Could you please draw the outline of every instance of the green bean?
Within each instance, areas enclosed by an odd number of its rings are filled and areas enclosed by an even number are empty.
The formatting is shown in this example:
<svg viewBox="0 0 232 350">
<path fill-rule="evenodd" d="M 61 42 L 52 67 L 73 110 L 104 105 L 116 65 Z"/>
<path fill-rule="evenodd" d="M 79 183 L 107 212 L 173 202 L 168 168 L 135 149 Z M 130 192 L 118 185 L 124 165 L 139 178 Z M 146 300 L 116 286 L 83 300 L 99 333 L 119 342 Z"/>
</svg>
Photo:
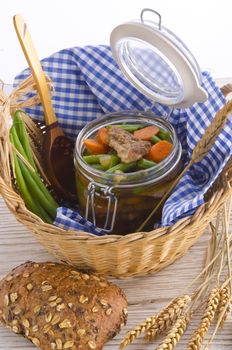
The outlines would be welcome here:
<svg viewBox="0 0 232 350">
<path fill-rule="evenodd" d="M 35 168 L 36 168 L 32 153 L 29 139 L 28 134 L 26 129 L 25 124 L 22 119 L 21 120 L 20 113 L 22 111 L 16 111 L 14 115 L 13 121 L 13 125 L 14 125 L 20 142 L 23 148 L 23 149 L 27 156 L 27 159 L 31 165 Z"/>
<path fill-rule="evenodd" d="M 161 140 L 165 140 L 169 141 L 171 140 L 171 136 L 170 132 L 163 129 L 160 129 L 159 133 L 157 135 Z"/>
<path fill-rule="evenodd" d="M 151 161 L 143 158 L 141 159 L 137 162 L 138 167 L 141 169 L 147 169 L 152 167 L 157 164 L 153 161 Z"/>
<path fill-rule="evenodd" d="M 161 140 L 162 139 L 157 136 L 152 136 L 151 138 L 151 142 L 154 144 L 160 142 Z"/>
<path fill-rule="evenodd" d="M 42 214 L 43 215 L 37 215 L 45 222 L 51 224 L 53 224 L 54 220 L 54 218 L 51 218 L 48 213 L 47 213 L 43 207 L 41 207 L 39 203 L 35 203 L 35 204 L 39 209 Z"/>
<path fill-rule="evenodd" d="M 57 208 L 58 206 L 57 202 L 54 199 L 48 190 L 46 186 L 42 180 L 37 172 L 34 172 L 28 168 L 28 170 L 29 172 L 36 184 L 43 193 L 43 194 L 46 198 L 53 206 Z"/>
<path fill-rule="evenodd" d="M 32 176 L 30 171 L 21 159 L 19 159 L 19 164 L 21 171 L 22 174 L 28 187 L 33 195 L 34 199 L 38 201 L 41 206 L 45 209 L 52 218 L 56 218 L 56 213 L 57 205 L 54 205 L 46 196 L 34 180 Z"/>
<path fill-rule="evenodd" d="M 92 167 L 98 170 L 104 171 L 105 170 L 102 166 L 101 164 L 92 164 Z"/>
<path fill-rule="evenodd" d="M 11 130 L 10 128 L 10 133 L 12 136 L 12 143 L 17 151 L 26 159 L 24 160 L 28 160 L 27 156 L 20 142 L 18 135 L 16 131 L 15 125 L 12 125 Z"/>
<path fill-rule="evenodd" d="M 28 168 L 28 170 L 36 183 L 36 184 L 40 189 L 43 193 L 47 200 L 51 202 L 52 205 L 58 207 L 58 205 L 53 198 L 50 193 L 47 189 L 45 185 L 41 179 L 35 168 L 33 172 L 32 170 Z M 13 125 L 10 131 L 10 132 L 12 135 L 12 142 L 20 154 L 24 156 L 25 159 L 29 161 L 24 151 L 24 149 L 20 141 L 16 132 L 16 130 Z M 29 147 L 29 152 L 31 151 Z"/>
<path fill-rule="evenodd" d="M 113 167 L 119 163 L 120 162 L 120 158 L 118 156 L 114 155 L 111 155 L 107 154 L 105 155 L 101 155 L 99 158 L 100 163 L 104 170 L 106 170 Z"/>
<path fill-rule="evenodd" d="M 34 203 L 33 199 L 29 191 L 25 182 L 22 174 L 20 168 L 17 156 L 16 155 L 15 151 L 13 151 L 14 166 L 15 170 L 16 179 L 19 190 L 20 193 L 28 209 L 37 215 L 45 221 L 51 223 L 52 221 L 48 215 L 44 212 L 43 208 L 40 207 L 40 205 Z M 13 144 L 13 142 L 12 133 L 11 135 L 10 133 L 10 139 Z"/>
<path fill-rule="evenodd" d="M 101 155 L 87 155 L 83 156 L 83 159 L 86 163 L 91 164 L 99 164 L 99 159 Z"/>
<path fill-rule="evenodd" d="M 132 133 L 137 130 L 144 128 L 147 125 L 139 124 L 121 124 L 117 125 L 110 125 L 106 127 L 109 128 L 113 126 L 115 126 L 131 133 Z"/>
<path fill-rule="evenodd" d="M 54 218 L 51 218 L 47 213 L 41 206 L 40 209 L 43 213 L 43 217 L 41 217 L 43 221 L 47 223 L 52 224 L 54 223 Z"/>
<path fill-rule="evenodd" d="M 120 163 L 111 168 L 106 171 L 108 173 L 115 173 L 117 171 L 126 172 L 132 169 L 136 166 L 136 162 L 132 162 L 130 163 Z"/>
<path fill-rule="evenodd" d="M 41 179 L 36 169 L 32 170 L 20 159 L 16 158 L 14 160 L 17 165 L 18 172 L 20 171 L 21 176 L 22 177 L 18 176 L 19 180 L 24 181 L 25 185 L 23 188 L 26 192 L 25 187 L 29 186 L 30 190 L 33 195 L 31 201 L 27 199 L 27 192 L 25 202 L 29 203 L 28 204 L 28 208 L 42 218 L 45 222 L 54 222 L 46 212 L 45 207 L 53 219 L 56 215 L 56 209 L 58 205 L 53 198 L 47 189 L 45 185 Z M 16 131 L 20 132 L 20 123 L 18 123 L 17 116 L 16 119 L 17 127 L 16 125 L 12 125 L 10 132 L 11 141 L 20 154 L 29 162 L 27 155 L 19 139 L 18 135 Z M 29 139 L 24 143 L 28 149 L 28 154 L 30 153 L 32 154 L 29 143 Z M 25 128 L 22 135 L 23 140 L 28 137 L 27 133 Z M 39 210 L 37 212 L 36 209 L 38 206 Z M 34 203 L 35 199 L 38 203 Z M 22 194 L 23 199 L 25 195 Z M 17 177 L 16 179 L 17 183 L 18 183 Z M 37 196 L 39 192 L 39 197 Z"/>
<path fill-rule="evenodd" d="M 94 165 L 97 165 L 96 169 L 102 170 L 106 170 L 114 166 L 119 163 L 120 160 L 119 157 L 114 154 L 101 154 L 99 155 L 95 155 L 83 156 L 83 160 L 87 163 L 93 166 Z M 99 164 L 101 167 L 98 166 Z"/>
<path fill-rule="evenodd" d="M 85 148 L 84 153 L 83 151 L 83 156 L 88 156 L 92 154 Z"/>
</svg>

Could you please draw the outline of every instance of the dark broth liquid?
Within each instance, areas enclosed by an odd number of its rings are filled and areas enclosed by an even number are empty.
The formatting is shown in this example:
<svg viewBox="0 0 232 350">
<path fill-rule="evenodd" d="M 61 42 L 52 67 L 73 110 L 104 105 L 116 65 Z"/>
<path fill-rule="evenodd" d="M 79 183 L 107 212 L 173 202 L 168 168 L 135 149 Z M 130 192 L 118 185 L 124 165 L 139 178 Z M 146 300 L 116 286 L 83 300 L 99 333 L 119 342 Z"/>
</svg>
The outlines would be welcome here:
<svg viewBox="0 0 232 350">
<path fill-rule="evenodd" d="M 116 190 L 114 193 L 118 200 L 116 216 L 114 227 L 111 234 L 122 234 L 124 235 L 130 233 L 135 232 L 142 223 L 156 206 L 171 185 L 172 181 L 167 182 L 155 185 L 143 186 L 135 188 L 124 189 L 124 188 Z M 94 205 L 96 221 L 97 226 L 101 228 L 104 227 L 107 211 L 107 200 L 102 196 L 95 196 L 94 201 Z M 81 215 L 85 215 L 83 208 L 86 208 L 87 194 L 87 190 L 89 182 L 85 177 L 78 173 L 76 177 L 78 192 L 78 198 L 81 210 Z M 162 213 L 162 205 L 154 216 L 146 226 L 145 231 L 153 230 L 154 223 L 160 222 Z M 113 210 L 111 207 L 110 212 L 110 221 L 112 218 Z M 90 214 L 90 222 L 93 219 Z"/>
</svg>

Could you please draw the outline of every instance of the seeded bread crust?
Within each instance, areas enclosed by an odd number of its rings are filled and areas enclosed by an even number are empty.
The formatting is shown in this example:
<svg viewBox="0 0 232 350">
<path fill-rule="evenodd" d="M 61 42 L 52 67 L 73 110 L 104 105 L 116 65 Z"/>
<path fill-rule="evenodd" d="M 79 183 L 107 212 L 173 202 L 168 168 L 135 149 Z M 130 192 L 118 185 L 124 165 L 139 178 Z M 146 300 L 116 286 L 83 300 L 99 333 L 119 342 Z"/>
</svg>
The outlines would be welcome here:
<svg viewBox="0 0 232 350">
<path fill-rule="evenodd" d="M 0 281 L 0 322 L 11 328 L 13 332 L 21 334 L 43 350 L 61 350 L 65 349 L 76 350 L 101 350 L 106 341 L 114 337 L 126 322 L 127 316 L 127 302 L 125 296 L 120 288 L 95 274 L 83 273 L 65 264 L 53 263 L 38 263 L 28 262 L 11 271 L 5 278 Z"/>
</svg>

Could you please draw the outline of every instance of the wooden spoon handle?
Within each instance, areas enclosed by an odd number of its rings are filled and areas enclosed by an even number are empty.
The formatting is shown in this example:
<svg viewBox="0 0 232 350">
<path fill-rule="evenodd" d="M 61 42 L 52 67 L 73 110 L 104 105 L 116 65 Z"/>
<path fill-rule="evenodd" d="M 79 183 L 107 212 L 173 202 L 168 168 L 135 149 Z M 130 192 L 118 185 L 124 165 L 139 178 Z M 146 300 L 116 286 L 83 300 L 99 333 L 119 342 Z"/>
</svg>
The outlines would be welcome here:
<svg viewBox="0 0 232 350">
<path fill-rule="evenodd" d="M 52 124 L 56 122 L 57 120 L 52 103 L 49 90 L 47 85 L 45 76 L 38 56 L 31 37 L 29 31 L 25 22 L 21 15 L 14 15 L 14 24 L 17 35 L 23 51 L 34 78 L 44 111 L 45 117 L 45 121 L 47 126 Z"/>
</svg>

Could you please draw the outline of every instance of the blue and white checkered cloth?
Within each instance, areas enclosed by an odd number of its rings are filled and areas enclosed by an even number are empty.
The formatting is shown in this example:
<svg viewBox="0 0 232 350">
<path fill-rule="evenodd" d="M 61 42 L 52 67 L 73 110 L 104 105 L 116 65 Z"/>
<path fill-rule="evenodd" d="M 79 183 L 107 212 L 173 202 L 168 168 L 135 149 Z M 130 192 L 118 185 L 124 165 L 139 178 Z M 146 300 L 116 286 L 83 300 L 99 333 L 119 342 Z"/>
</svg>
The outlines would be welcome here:
<svg viewBox="0 0 232 350">
<path fill-rule="evenodd" d="M 57 214 L 55 223 L 56 225 L 61 227 L 66 230 L 71 229 L 79 230 L 95 234 L 96 235 L 100 236 L 105 234 L 101 229 L 97 228 L 89 221 L 85 219 L 77 212 L 68 208 L 64 207 L 59 207 L 57 210 Z"/>
<path fill-rule="evenodd" d="M 55 89 L 55 93 L 52 99 L 59 122 L 67 136 L 75 139 L 81 128 L 94 119 L 110 112 L 122 110 L 138 110 L 142 111 L 151 109 L 157 116 L 168 116 L 170 111 L 169 107 L 154 103 L 140 92 L 126 80 L 113 58 L 109 46 L 87 46 L 82 48 L 77 47 L 63 50 L 49 57 L 42 60 L 43 69 L 52 79 Z M 171 225 L 181 218 L 193 214 L 198 206 L 204 202 L 204 195 L 220 173 L 232 154 L 232 120 L 231 115 L 226 125 L 217 138 L 215 143 L 209 153 L 197 164 L 191 167 L 183 177 L 165 204 L 163 209 L 162 226 Z M 222 94 L 209 73 L 202 72 L 203 80 L 202 85 L 208 93 L 209 99 L 204 103 L 196 103 L 190 108 L 173 110 L 169 118 L 176 130 L 183 147 L 183 159 L 185 164 L 189 161 L 194 147 L 201 138 L 205 130 L 211 123 L 216 113 L 226 102 Z M 98 234 L 103 234 L 97 231 L 75 212 L 70 211 L 65 208 L 60 208 L 57 213 L 56 224 L 65 228 L 79 229 Z M 43 120 L 43 113 L 41 105 L 26 109 L 28 113 L 37 120 Z M 25 70 L 16 79 L 15 84 L 19 83 L 29 75 L 29 70 Z M 171 77 L 173 84 L 177 83 Z"/>
</svg>

